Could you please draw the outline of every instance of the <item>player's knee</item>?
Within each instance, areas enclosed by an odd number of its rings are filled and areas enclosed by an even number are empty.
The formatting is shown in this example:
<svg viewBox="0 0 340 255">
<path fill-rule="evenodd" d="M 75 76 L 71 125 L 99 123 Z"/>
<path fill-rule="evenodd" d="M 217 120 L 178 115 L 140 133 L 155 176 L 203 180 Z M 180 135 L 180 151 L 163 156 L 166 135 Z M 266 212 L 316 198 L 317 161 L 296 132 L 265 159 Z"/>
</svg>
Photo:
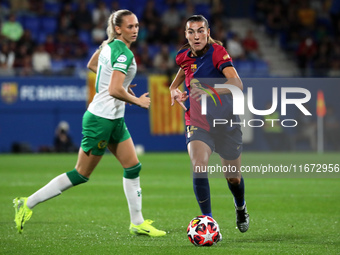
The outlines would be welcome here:
<svg viewBox="0 0 340 255">
<path fill-rule="evenodd" d="M 201 172 L 201 170 L 206 169 L 204 168 L 208 165 L 208 161 L 201 159 L 192 159 L 192 165 L 194 172 Z"/>
<path fill-rule="evenodd" d="M 227 178 L 227 180 L 230 184 L 235 185 L 239 185 L 241 182 L 241 178 Z"/>
<path fill-rule="evenodd" d="M 73 170 L 66 173 L 73 186 L 79 185 L 79 184 L 87 182 L 90 179 L 82 175 L 75 169 L 73 169 Z"/>
<path fill-rule="evenodd" d="M 124 168 L 124 178 L 130 179 L 134 179 L 138 177 L 139 177 L 139 173 L 141 170 L 141 166 L 142 166 L 140 162 L 139 163 L 132 167 L 128 168 Z"/>
</svg>

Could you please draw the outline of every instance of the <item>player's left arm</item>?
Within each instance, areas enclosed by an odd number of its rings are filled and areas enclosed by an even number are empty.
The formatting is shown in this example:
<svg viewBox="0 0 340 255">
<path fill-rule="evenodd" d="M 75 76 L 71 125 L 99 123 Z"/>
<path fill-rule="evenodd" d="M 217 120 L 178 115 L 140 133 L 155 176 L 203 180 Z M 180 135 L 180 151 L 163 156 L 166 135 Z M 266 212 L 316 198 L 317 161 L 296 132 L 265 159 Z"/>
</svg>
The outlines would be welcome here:
<svg viewBox="0 0 340 255">
<path fill-rule="evenodd" d="M 222 71 L 223 75 L 227 78 L 227 80 L 224 84 L 232 85 L 237 87 L 241 90 L 243 90 L 243 84 L 236 70 L 233 66 L 226 66 Z M 200 95 L 205 94 L 207 93 L 204 90 L 200 89 L 193 88 L 191 91 L 190 96 L 198 101 L 201 99 Z M 220 95 L 226 94 L 230 94 L 232 92 L 227 88 L 215 88 L 214 90 Z M 215 92 L 209 89 L 207 90 L 212 94 L 216 93 Z"/>
<path fill-rule="evenodd" d="M 223 69 L 222 72 L 227 79 L 227 82 L 224 83 L 227 84 L 233 85 L 237 87 L 241 90 L 243 90 L 243 84 L 236 70 L 233 66 L 228 66 Z M 228 92 L 226 93 L 224 93 L 225 94 L 231 93 L 230 90 L 227 89 L 217 89 L 216 90 L 219 94 L 219 90 L 221 90 L 221 93 L 223 94 L 223 91 L 222 90 L 228 90 Z"/>
</svg>

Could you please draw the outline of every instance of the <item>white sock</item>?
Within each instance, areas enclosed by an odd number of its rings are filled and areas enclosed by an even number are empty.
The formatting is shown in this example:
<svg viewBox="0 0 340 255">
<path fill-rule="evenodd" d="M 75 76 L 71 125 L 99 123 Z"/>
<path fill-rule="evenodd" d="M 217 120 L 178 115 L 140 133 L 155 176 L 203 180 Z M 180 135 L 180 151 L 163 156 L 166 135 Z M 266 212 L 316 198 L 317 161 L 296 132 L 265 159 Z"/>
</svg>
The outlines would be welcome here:
<svg viewBox="0 0 340 255">
<path fill-rule="evenodd" d="M 64 191 L 68 189 L 73 186 L 71 182 L 66 173 L 64 173 L 60 175 L 51 180 L 48 184 L 43 187 L 30 196 L 29 196 L 27 200 L 27 204 L 28 208 L 32 209 L 34 207 L 39 203 L 43 202 L 49 199 L 59 195 Z"/>
<path fill-rule="evenodd" d="M 141 210 L 142 208 L 142 197 L 140 185 L 140 177 L 133 179 L 123 178 L 123 186 L 125 195 L 127 199 L 130 214 L 130 218 L 131 222 L 135 225 L 139 225 L 143 223 L 144 221 Z"/>
</svg>

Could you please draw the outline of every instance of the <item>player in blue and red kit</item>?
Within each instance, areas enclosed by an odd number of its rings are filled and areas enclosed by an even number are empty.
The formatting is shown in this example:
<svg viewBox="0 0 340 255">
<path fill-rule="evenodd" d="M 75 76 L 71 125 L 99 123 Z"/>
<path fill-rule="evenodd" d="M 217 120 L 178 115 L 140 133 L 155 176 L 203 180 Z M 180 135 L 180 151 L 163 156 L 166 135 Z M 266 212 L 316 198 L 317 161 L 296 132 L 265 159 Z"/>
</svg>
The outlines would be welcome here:
<svg viewBox="0 0 340 255">
<path fill-rule="evenodd" d="M 230 90 L 225 88 L 214 88 L 215 83 L 221 84 L 221 80 L 226 84 L 235 86 L 242 90 L 243 85 L 233 65 L 231 58 L 221 43 L 211 38 L 208 22 L 203 15 L 194 15 L 187 20 L 185 34 L 188 41 L 177 54 L 176 63 L 180 68 L 174 80 L 169 88 L 173 105 L 176 100 L 186 111 L 185 115 L 187 130 L 187 147 L 193 169 L 193 188 L 202 214 L 212 216 L 209 181 L 206 172 L 196 169 L 207 169 L 209 159 L 213 151 L 219 154 L 222 164 L 227 169 L 237 169 L 236 173 L 224 173 L 230 190 L 233 194 L 236 214 L 236 222 L 238 229 L 242 232 L 247 232 L 249 225 L 249 220 L 244 195 L 244 181 L 240 171 L 242 146 L 242 133 L 239 125 L 220 125 L 214 128 L 213 119 L 223 119 L 231 123 L 239 123 L 239 117 L 233 114 L 233 99 Z M 190 107 L 186 108 L 183 103 L 189 97 L 186 92 L 181 92 L 178 88 L 184 81 L 190 93 Z M 207 95 L 206 104 L 206 114 L 202 114 L 201 103 L 203 95 Z"/>
</svg>

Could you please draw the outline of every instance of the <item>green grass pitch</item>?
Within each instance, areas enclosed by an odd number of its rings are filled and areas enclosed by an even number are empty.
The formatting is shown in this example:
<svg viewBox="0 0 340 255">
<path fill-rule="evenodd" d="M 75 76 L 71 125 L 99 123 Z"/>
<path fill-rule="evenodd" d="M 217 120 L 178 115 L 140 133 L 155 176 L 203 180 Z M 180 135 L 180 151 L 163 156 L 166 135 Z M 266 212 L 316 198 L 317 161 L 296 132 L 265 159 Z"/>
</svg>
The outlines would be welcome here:
<svg viewBox="0 0 340 255">
<path fill-rule="evenodd" d="M 340 178 L 259 178 L 246 178 L 246 199 L 251 220 L 248 232 L 242 234 L 236 228 L 232 197 L 225 180 L 221 178 L 210 178 L 213 214 L 221 229 L 223 241 L 212 247 L 195 247 L 189 241 L 186 235 L 186 227 L 192 218 L 200 214 L 192 188 L 189 159 L 186 153 L 148 153 L 139 157 L 143 165 L 141 180 L 143 192 L 143 218 L 155 220 L 154 226 L 167 231 L 167 236 L 159 238 L 152 238 L 145 236 L 133 236 L 128 233 L 129 219 L 128 210 L 122 186 L 122 169 L 112 155 L 105 155 L 88 183 L 66 191 L 62 195 L 34 207 L 32 219 L 25 225 L 23 234 L 18 234 L 15 229 L 12 199 L 17 196 L 28 196 L 44 185 L 54 177 L 62 173 L 73 169 L 76 161 L 76 154 L 0 155 L 0 254 L 205 254 L 340 254 Z M 248 153 L 243 154 L 243 164 L 254 165 L 266 164 L 339 163 L 339 154 L 329 153 L 321 155 L 309 153 Z"/>
</svg>

